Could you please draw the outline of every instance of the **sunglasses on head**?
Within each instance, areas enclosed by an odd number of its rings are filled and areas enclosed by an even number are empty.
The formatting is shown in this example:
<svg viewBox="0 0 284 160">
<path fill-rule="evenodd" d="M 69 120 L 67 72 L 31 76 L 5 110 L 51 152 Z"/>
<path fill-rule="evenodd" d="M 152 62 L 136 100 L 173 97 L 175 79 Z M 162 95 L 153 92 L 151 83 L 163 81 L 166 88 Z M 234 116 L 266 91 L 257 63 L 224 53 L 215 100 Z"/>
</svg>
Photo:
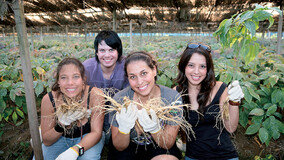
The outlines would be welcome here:
<svg viewBox="0 0 284 160">
<path fill-rule="evenodd" d="M 211 50 L 210 46 L 205 45 L 197 43 L 190 43 L 186 46 L 191 49 L 195 49 L 200 47 L 205 50 L 209 52 L 211 52 Z"/>
</svg>

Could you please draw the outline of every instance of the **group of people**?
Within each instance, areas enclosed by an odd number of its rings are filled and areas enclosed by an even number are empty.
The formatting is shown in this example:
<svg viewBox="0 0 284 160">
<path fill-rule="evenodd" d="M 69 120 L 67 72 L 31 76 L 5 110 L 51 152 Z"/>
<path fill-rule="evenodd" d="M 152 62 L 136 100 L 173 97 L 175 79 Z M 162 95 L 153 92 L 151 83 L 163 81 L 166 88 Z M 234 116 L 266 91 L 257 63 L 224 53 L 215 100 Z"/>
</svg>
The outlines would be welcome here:
<svg viewBox="0 0 284 160">
<path fill-rule="evenodd" d="M 244 95 L 238 81 L 232 82 L 228 87 L 225 83 L 216 81 L 210 47 L 200 43 L 189 43 L 180 58 L 178 65 L 178 76 L 175 81 L 177 85 L 173 89 L 156 84 L 158 69 L 157 61 L 152 54 L 142 51 L 133 52 L 124 57 L 121 39 L 114 31 L 101 31 L 94 40 L 95 57 L 82 62 L 74 58 L 65 58 L 59 64 L 56 70 L 55 81 L 50 92 L 43 97 L 41 105 L 41 121 L 42 147 L 44 159 L 51 160 L 77 160 L 100 159 L 103 146 L 108 146 L 108 160 L 137 160 L 141 159 L 164 160 L 174 160 L 183 158 L 181 152 L 175 143 L 179 133 L 184 133 L 178 124 L 172 121 L 161 121 L 153 109 L 147 111 L 141 104 L 146 104 L 150 99 L 160 98 L 165 102 L 160 105 L 170 105 L 177 102 L 190 105 L 178 115 L 185 118 L 187 122 L 191 124 L 194 133 L 184 137 L 185 160 L 206 159 L 238 159 L 238 155 L 230 139 L 230 134 L 236 130 L 238 123 L 240 102 Z M 122 104 L 125 96 L 133 102 L 119 111 L 114 111 L 110 113 L 105 112 L 97 106 L 112 105 L 110 102 L 106 102 L 102 94 L 108 92 L 118 104 Z M 222 127 L 216 127 L 215 123 L 219 123 L 218 115 L 223 109 L 228 98 L 229 104 L 228 110 L 229 118 L 222 118 Z M 72 109 L 56 114 L 63 106 L 73 106 L 78 103 L 83 111 Z"/>
</svg>

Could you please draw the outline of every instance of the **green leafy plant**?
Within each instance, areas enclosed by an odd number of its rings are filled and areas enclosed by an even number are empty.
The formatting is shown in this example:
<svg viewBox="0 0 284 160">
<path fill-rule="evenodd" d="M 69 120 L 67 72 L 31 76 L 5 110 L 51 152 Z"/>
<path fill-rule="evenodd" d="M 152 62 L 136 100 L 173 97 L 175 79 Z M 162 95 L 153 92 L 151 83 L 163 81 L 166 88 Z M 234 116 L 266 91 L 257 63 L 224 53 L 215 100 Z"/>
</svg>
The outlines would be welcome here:
<svg viewBox="0 0 284 160">
<path fill-rule="evenodd" d="M 281 10 L 274 8 L 264 7 L 260 5 L 256 5 L 255 9 L 246 11 L 242 13 L 233 15 L 230 19 L 226 19 L 221 22 L 218 29 L 214 34 L 215 37 L 220 40 L 221 46 L 222 44 L 223 49 L 228 49 L 228 48 L 232 49 L 233 55 L 235 55 L 237 59 L 243 59 L 246 65 L 252 61 L 256 56 L 259 53 L 260 47 L 259 43 L 256 42 L 257 38 L 256 36 L 256 32 L 258 29 L 260 24 L 259 22 L 267 20 L 269 21 L 268 29 L 273 25 L 274 21 L 272 14 L 267 11 L 271 10 L 279 12 L 279 14 L 282 14 Z"/>
</svg>

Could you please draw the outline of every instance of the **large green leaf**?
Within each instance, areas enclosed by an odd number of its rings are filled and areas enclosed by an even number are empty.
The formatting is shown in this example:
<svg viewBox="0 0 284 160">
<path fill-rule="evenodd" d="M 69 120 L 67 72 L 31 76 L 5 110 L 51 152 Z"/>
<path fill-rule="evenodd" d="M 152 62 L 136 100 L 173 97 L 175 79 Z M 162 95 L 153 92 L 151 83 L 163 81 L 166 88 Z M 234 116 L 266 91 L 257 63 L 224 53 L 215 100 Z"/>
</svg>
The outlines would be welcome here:
<svg viewBox="0 0 284 160">
<path fill-rule="evenodd" d="M 276 111 L 277 110 L 277 106 L 274 104 L 270 107 L 269 107 L 266 113 L 267 116 L 273 115 Z"/>
<path fill-rule="evenodd" d="M 245 26 L 249 31 L 251 33 L 252 37 L 255 36 L 256 30 L 256 26 L 254 22 L 250 20 L 247 20 L 247 22 L 246 20 L 244 24 Z"/>
<path fill-rule="evenodd" d="M 15 112 L 13 112 L 12 117 L 13 122 L 16 123 L 18 119 L 17 113 Z"/>
<path fill-rule="evenodd" d="M 44 91 L 44 87 L 42 82 L 39 80 L 35 88 L 35 92 L 37 97 Z"/>
<path fill-rule="evenodd" d="M 279 90 L 280 89 L 276 89 L 272 92 L 271 97 L 272 104 L 273 103 L 275 104 L 279 102 L 283 99 L 284 94 L 283 96 L 283 91 Z"/>
<path fill-rule="evenodd" d="M 256 108 L 252 110 L 249 114 L 249 115 L 260 116 L 264 115 L 264 110 L 260 108 Z"/>
<path fill-rule="evenodd" d="M 278 81 L 279 79 L 279 76 L 277 75 L 273 75 L 269 77 L 268 81 L 270 82 L 272 88 Z"/>
<path fill-rule="evenodd" d="M 244 97 L 247 102 L 250 103 L 252 102 L 252 97 L 247 88 L 248 87 L 243 87 Z"/>
<path fill-rule="evenodd" d="M 246 110 L 242 111 L 242 109 L 240 109 L 239 114 L 239 122 L 243 127 L 247 127 L 246 126 L 248 123 L 248 113 L 247 115 Z"/>
<path fill-rule="evenodd" d="M 0 86 L 4 88 L 7 88 L 11 86 L 13 82 L 14 81 L 8 80 L 0 82 Z"/>
<path fill-rule="evenodd" d="M 247 88 L 250 94 L 250 95 L 259 100 L 260 100 L 260 96 L 251 88 L 249 87 Z"/>
<path fill-rule="evenodd" d="M 3 112 L 6 108 L 6 104 L 2 97 L 0 97 L 0 114 L 3 113 Z"/>
<path fill-rule="evenodd" d="M 253 124 L 249 126 L 246 131 L 245 134 L 250 135 L 257 133 L 261 125 L 259 124 Z"/>
<path fill-rule="evenodd" d="M 268 132 L 265 128 L 261 127 L 259 130 L 259 137 L 262 143 L 265 143 L 267 141 L 268 137 Z"/>
<path fill-rule="evenodd" d="M 24 113 L 18 108 L 16 108 L 16 111 L 19 116 L 23 118 L 24 118 Z"/>
</svg>

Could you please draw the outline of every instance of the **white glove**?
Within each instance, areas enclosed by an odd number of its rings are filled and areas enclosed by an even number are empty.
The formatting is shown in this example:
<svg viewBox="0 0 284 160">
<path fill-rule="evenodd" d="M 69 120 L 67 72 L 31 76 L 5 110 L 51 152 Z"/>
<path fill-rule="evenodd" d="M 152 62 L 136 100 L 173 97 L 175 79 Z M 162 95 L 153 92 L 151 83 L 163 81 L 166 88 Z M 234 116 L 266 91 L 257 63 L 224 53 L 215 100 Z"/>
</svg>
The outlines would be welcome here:
<svg viewBox="0 0 284 160">
<path fill-rule="evenodd" d="M 237 102 L 241 102 L 240 101 L 244 96 L 243 92 L 241 88 L 241 86 L 240 86 L 238 81 L 233 81 L 228 87 L 228 94 L 229 100 Z"/>
<path fill-rule="evenodd" d="M 116 119 L 119 126 L 118 128 L 120 132 L 125 134 L 129 134 L 131 129 L 134 127 L 136 119 L 137 119 L 137 110 L 138 110 L 136 105 L 132 103 L 128 106 L 127 110 L 126 108 L 122 108 L 120 112 L 116 114 Z"/>
<path fill-rule="evenodd" d="M 79 120 L 85 117 L 85 114 L 81 111 L 67 111 L 67 112 L 58 117 L 59 122 L 64 125 L 69 125 L 73 122 L 77 120 Z"/>
<path fill-rule="evenodd" d="M 76 160 L 78 158 L 79 154 L 71 147 L 69 149 L 59 155 L 55 160 Z"/>
<path fill-rule="evenodd" d="M 177 147 L 183 152 L 187 151 L 186 150 L 186 143 L 183 143 L 181 139 L 179 138 L 176 142 Z"/>
<path fill-rule="evenodd" d="M 143 128 L 145 132 L 149 132 L 154 134 L 155 133 L 159 132 L 161 128 L 159 123 L 159 119 L 158 119 L 156 114 L 154 110 L 150 109 L 151 119 L 147 112 L 145 108 L 141 109 L 143 110 L 139 110 L 137 114 L 138 114 L 138 121 Z"/>
</svg>

